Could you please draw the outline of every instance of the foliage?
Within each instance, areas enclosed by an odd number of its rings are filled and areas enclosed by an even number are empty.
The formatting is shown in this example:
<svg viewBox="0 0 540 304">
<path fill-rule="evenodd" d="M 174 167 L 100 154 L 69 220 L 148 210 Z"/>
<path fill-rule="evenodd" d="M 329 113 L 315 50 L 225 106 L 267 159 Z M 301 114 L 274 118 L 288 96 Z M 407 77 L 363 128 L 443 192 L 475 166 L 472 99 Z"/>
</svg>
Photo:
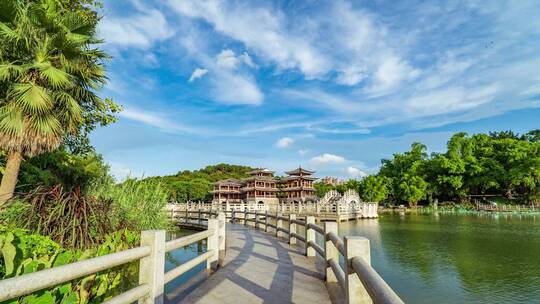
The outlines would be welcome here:
<svg viewBox="0 0 540 304">
<path fill-rule="evenodd" d="M 332 190 L 334 190 L 334 186 L 332 186 L 332 185 L 320 182 L 315 182 L 314 184 L 315 192 L 316 196 L 320 198 L 321 198 L 328 192 Z"/>
<path fill-rule="evenodd" d="M 512 131 L 492 132 L 488 135 L 480 134 L 469 136 L 465 133 L 458 133 L 452 136 L 447 144 L 447 151 L 443 153 L 432 153 L 429 157 L 425 151 L 426 147 L 418 143 L 412 144 L 411 151 L 395 154 L 391 160 L 383 160 L 379 175 L 387 178 L 390 182 L 389 197 L 396 202 L 407 202 L 413 205 L 423 199 L 432 199 L 466 201 L 470 195 L 502 195 L 510 199 L 516 195 L 524 201 L 532 202 L 539 199 L 540 193 L 540 142 L 538 141 L 540 130 L 534 130 L 520 136 Z"/>
<path fill-rule="evenodd" d="M 100 201 L 112 201 L 114 206 L 110 215 L 113 226 L 120 227 L 125 227 L 134 231 L 140 231 L 150 229 L 162 229 L 167 227 L 169 223 L 166 215 L 163 210 L 168 201 L 168 195 L 167 188 L 158 180 L 150 180 L 142 181 L 134 179 L 129 179 L 121 184 L 103 183 L 95 184 L 89 191 L 89 195 L 99 198 Z"/>
<path fill-rule="evenodd" d="M 152 177 L 141 180 L 140 182 L 157 181 L 166 189 L 169 199 L 176 202 L 197 201 L 206 201 L 211 200 L 211 191 L 214 183 L 220 180 L 231 178 L 241 179 L 249 176 L 248 174 L 253 168 L 245 166 L 221 164 L 204 167 L 203 169 L 191 171 L 187 170 L 178 172 L 177 175 Z"/>
<path fill-rule="evenodd" d="M 138 235 L 126 230 L 120 231 L 107 235 L 100 246 L 90 250 L 80 251 L 66 250 L 49 238 L 29 233 L 25 230 L 16 228 L 16 229 L 0 226 L 0 248 L 2 255 L 0 262 L 0 278 L 5 279 L 49 268 L 63 265 L 92 257 L 113 253 L 131 248 L 139 244 Z M 79 279 L 45 290 L 39 291 L 27 296 L 10 301 L 10 303 L 99 303 L 107 300 L 134 285 L 136 281 L 138 271 L 136 262 L 120 266 Z"/>
<path fill-rule="evenodd" d="M 50 187 L 54 185 L 60 185 L 65 189 L 72 189 L 79 186 L 83 191 L 90 185 L 98 181 L 113 181 L 108 173 L 109 169 L 108 165 L 104 163 L 101 155 L 92 152 L 85 155 L 78 155 L 70 153 L 64 149 L 61 148 L 54 151 L 42 154 L 22 162 L 19 178 L 19 182 L 16 191 L 25 193 L 39 186 L 43 186 Z"/>
<path fill-rule="evenodd" d="M 109 57 L 94 46 L 100 42 L 96 37 L 96 29 L 99 18 L 88 5 L 88 1 L 76 1 L 44 0 L 36 1 L 6 0 L 1 3 L 0 26 L 0 145 L 7 152 L 16 151 L 31 156 L 55 149 L 66 136 L 76 136 L 98 123 L 107 123 L 114 119 L 111 112 L 117 111 L 118 107 L 109 100 L 104 100 L 95 93 L 105 84 L 104 61 Z"/>
<path fill-rule="evenodd" d="M 29 193 L 20 201 L 14 202 L 2 216 L 5 222 L 13 224 L 18 227 L 24 228 L 39 234 L 48 236 L 55 241 L 69 248 L 90 248 L 102 242 L 105 235 L 116 230 L 117 226 L 112 223 L 111 216 L 114 207 L 111 200 L 103 199 L 97 199 L 92 196 L 83 195 L 78 187 L 70 191 L 64 191 L 59 185 L 51 188 L 39 187 Z"/>
<path fill-rule="evenodd" d="M 387 186 L 388 181 L 385 177 L 381 176 L 370 175 L 364 178 L 360 182 L 360 195 L 363 200 L 369 202 L 380 202 L 386 198 L 388 194 L 388 184 Z"/>
</svg>

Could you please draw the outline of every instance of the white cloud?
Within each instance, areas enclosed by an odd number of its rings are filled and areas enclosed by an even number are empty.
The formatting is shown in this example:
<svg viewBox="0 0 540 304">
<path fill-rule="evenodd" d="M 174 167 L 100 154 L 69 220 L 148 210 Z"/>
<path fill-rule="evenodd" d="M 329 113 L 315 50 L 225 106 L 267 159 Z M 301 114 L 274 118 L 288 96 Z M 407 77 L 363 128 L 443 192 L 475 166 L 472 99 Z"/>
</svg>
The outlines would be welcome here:
<svg viewBox="0 0 540 304">
<path fill-rule="evenodd" d="M 291 146 L 294 142 L 294 141 L 292 138 L 288 137 L 282 137 L 284 138 L 280 138 L 275 144 L 276 147 L 281 148 L 286 148 Z"/>
<path fill-rule="evenodd" d="M 189 82 L 193 82 L 193 81 L 202 77 L 209 72 L 207 71 L 209 70 L 202 68 L 196 68 L 192 73 L 189 79 Z"/>
<path fill-rule="evenodd" d="M 377 68 L 374 75 L 373 85 L 367 88 L 366 91 L 369 95 L 376 96 L 385 94 L 396 88 L 402 81 L 415 79 L 419 75 L 420 71 L 412 68 L 405 62 L 392 55 L 383 60 Z"/>
<path fill-rule="evenodd" d="M 240 62 L 233 51 L 229 49 L 223 49 L 217 56 L 216 60 L 217 66 L 222 68 L 229 69 L 235 69 L 238 65 Z"/>
<path fill-rule="evenodd" d="M 173 36 L 174 32 L 161 12 L 155 9 L 149 9 L 146 11 L 139 11 L 139 13 L 126 17 L 105 16 L 98 26 L 98 35 L 105 39 L 107 46 L 122 48 L 134 47 L 135 48 L 148 49 L 156 42 L 163 41 Z"/>
<path fill-rule="evenodd" d="M 315 165 L 333 164 L 342 163 L 346 161 L 344 157 L 328 153 L 324 153 L 324 154 L 317 156 L 314 157 L 309 160 L 310 164 Z"/>
<path fill-rule="evenodd" d="M 361 170 L 355 167 L 350 166 L 345 169 L 345 170 L 348 175 L 352 178 L 361 178 L 367 176 L 368 174 Z"/>
<path fill-rule="evenodd" d="M 308 149 L 301 149 L 299 150 L 298 151 L 299 155 L 302 156 L 306 155 L 309 151 Z"/>
<path fill-rule="evenodd" d="M 214 92 L 215 99 L 220 102 L 227 104 L 237 104 L 258 105 L 262 103 L 264 96 L 258 87 L 253 77 L 248 75 L 236 74 L 226 71 L 222 71 L 217 73 L 216 77 L 213 78 Z"/>
<path fill-rule="evenodd" d="M 238 58 L 245 64 L 250 67 L 254 68 L 258 67 L 257 66 L 253 61 L 250 55 L 246 52 L 242 53 L 244 54 L 239 55 L 239 57 Z"/>
<path fill-rule="evenodd" d="M 118 114 L 121 118 L 124 118 L 142 123 L 146 125 L 158 128 L 162 131 L 168 133 L 188 133 L 193 134 L 206 135 L 214 133 L 209 130 L 197 127 L 190 126 L 181 124 L 180 122 L 172 120 L 168 118 L 167 114 L 160 112 L 152 111 L 148 111 L 131 107 L 127 107 L 125 106 L 123 111 Z"/>
</svg>

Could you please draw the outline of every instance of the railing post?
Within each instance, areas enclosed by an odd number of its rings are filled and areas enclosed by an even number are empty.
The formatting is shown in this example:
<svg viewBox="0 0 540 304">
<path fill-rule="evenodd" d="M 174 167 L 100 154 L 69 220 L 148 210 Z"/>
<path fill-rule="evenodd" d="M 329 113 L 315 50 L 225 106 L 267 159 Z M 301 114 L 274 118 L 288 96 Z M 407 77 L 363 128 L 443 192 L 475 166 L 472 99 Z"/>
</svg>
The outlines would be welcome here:
<svg viewBox="0 0 540 304">
<path fill-rule="evenodd" d="M 226 246 L 225 245 L 226 225 L 226 215 L 224 212 L 220 212 L 217 217 L 219 222 L 219 250 L 221 251 L 225 251 Z"/>
<path fill-rule="evenodd" d="M 247 226 L 248 224 L 248 220 L 247 222 L 248 217 L 248 213 L 246 212 L 248 212 L 248 208 L 246 207 L 245 206 L 244 215 L 244 225 Z"/>
<path fill-rule="evenodd" d="M 326 282 L 330 283 L 331 282 L 337 282 L 337 279 L 328 261 L 331 259 L 335 259 L 337 263 L 339 260 L 339 253 L 337 249 L 333 243 L 328 237 L 328 233 L 333 232 L 338 233 L 338 222 L 324 222 L 324 228 L 325 236 L 324 234 L 325 246 L 325 253 L 326 269 L 325 274 Z"/>
<path fill-rule="evenodd" d="M 311 224 L 315 224 L 315 217 L 313 216 L 306 216 L 305 237 L 306 242 L 305 243 L 305 255 L 308 257 L 313 257 L 316 255 L 315 251 L 312 247 L 308 245 L 310 241 L 314 242 L 316 241 L 315 237 L 316 235 L 314 230 L 310 228 L 308 228 L 310 223 Z"/>
<path fill-rule="evenodd" d="M 297 232 L 296 229 L 296 224 L 291 222 L 293 221 L 291 220 L 296 220 L 296 214 L 290 214 L 289 217 L 289 244 L 294 245 L 292 244 L 296 244 L 296 238 L 292 236 L 292 234 Z"/>
<path fill-rule="evenodd" d="M 201 215 L 202 215 L 200 207 L 199 206 L 198 213 L 198 224 L 200 225 L 202 222 Z"/>
<path fill-rule="evenodd" d="M 213 230 L 213 234 L 208 237 L 207 242 L 207 251 L 211 251 L 213 250 L 215 254 L 207 260 L 207 269 L 211 269 L 216 270 L 218 265 L 219 249 L 219 219 L 208 219 L 208 229 Z"/>
<path fill-rule="evenodd" d="M 235 216 L 235 209 L 232 210 L 231 219 L 231 223 L 235 224 L 236 223 Z"/>
<path fill-rule="evenodd" d="M 281 231 L 279 229 L 283 228 L 283 222 L 281 218 L 282 217 L 282 213 L 281 212 L 277 212 L 276 215 L 276 227 L 275 236 L 278 238 L 282 235 Z"/>
<path fill-rule="evenodd" d="M 370 240 L 364 237 L 348 236 L 344 236 L 344 242 L 346 267 L 344 268 L 345 274 L 346 284 L 345 288 L 346 292 L 347 303 L 363 303 L 368 304 L 373 303 L 370 297 L 350 263 L 353 257 L 360 257 L 370 266 Z"/>
<path fill-rule="evenodd" d="M 265 219 L 264 223 L 265 227 L 265 232 L 268 232 L 268 225 L 269 223 L 268 212 L 266 209 L 265 214 Z"/>
<path fill-rule="evenodd" d="M 148 284 L 150 288 L 149 294 L 145 297 L 139 300 L 139 304 L 159 304 L 163 303 L 164 282 L 165 248 L 165 230 L 149 230 L 141 232 L 141 246 L 147 246 L 151 247 L 150 255 L 141 259 L 139 269 L 139 284 Z"/>
<path fill-rule="evenodd" d="M 255 212 L 255 229 L 259 229 L 259 214 L 257 210 Z"/>
</svg>

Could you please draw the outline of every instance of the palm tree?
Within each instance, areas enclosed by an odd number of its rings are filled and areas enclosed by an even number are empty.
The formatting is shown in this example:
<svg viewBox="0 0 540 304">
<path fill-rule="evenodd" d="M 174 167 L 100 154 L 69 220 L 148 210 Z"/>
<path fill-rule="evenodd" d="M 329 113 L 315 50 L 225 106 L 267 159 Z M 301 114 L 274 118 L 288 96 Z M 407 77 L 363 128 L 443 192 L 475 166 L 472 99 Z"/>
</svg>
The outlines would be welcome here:
<svg viewBox="0 0 540 304">
<path fill-rule="evenodd" d="M 53 0 L 2 0 L 0 4 L 0 148 L 7 153 L 7 163 L 0 187 L 0 207 L 13 196 L 22 159 L 56 149 L 65 137 L 76 135 L 84 125 L 85 115 L 104 104 L 102 99 L 94 93 L 103 86 L 105 79 L 103 62 L 108 56 L 92 46 L 101 42 L 96 39 L 95 32 L 98 19 L 96 15 L 89 14 L 83 6 L 66 8 L 61 4 L 67 1 Z"/>
</svg>

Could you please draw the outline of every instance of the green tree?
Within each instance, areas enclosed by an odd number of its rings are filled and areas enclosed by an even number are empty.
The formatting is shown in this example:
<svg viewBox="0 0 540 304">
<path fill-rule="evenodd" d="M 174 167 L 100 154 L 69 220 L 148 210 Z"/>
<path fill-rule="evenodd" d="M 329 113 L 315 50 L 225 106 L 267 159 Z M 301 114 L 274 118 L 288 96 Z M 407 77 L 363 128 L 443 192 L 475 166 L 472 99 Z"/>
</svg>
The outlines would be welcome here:
<svg viewBox="0 0 540 304">
<path fill-rule="evenodd" d="M 371 202 L 379 202 L 387 198 L 388 194 L 388 189 L 387 180 L 384 176 L 370 175 L 361 180 L 360 185 L 360 193 L 361 197 L 364 201 Z"/>
<path fill-rule="evenodd" d="M 315 184 L 314 182 L 315 193 L 317 197 L 321 198 L 328 192 L 332 190 L 334 190 L 334 188 L 332 185 L 324 183 L 316 182 Z"/>
<path fill-rule="evenodd" d="M 410 206 L 416 206 L 418 202 L 426 197 L 427 192 L 427 184 L 421 177 L 417 176 L 412 176 L 405 174 L 401 180 L 401 182 L 399 185 L 401 195 L 404 200 L 409 203 Z"/>
<path fill-rule="evenodd" d="M 100 42 L 95 36 L 98 17 L 88 6 L 83 5 L 89 1 L 77 1 L 43 0 L 39 1 L 5 0 L 0 3 L 0 75 L 0 148 L 7 152 L 7 160 L 5 170 L 0 187 L 0 206 L 12 197 L 23 156 L 31 157 L 55 149 L 67 138 L 75 138 L 89 128 L 99 119 L 98 114 L 109 115 L 110 110 L 116 110 L 115 105 L 111 101 L 102 99 L 95 94 L 105 82 L 103 61 L 109 57 L 93 45 Z"/>
<path fill-rule="evenodd" d="M 395 153 L 393 159 L 383 159 L 381 168 L 379 174 L 382 176 L 387 178 L 390 184 L 389 190 L 391 196 L 394 200 L 399 202 L 401 201 L 410 202 L 408 194 L 404 192 L 403 183 L 407 183 L 413 176 L 418 178 L 413 180 L 421 179 L 426 185 L 426 192 L 427 190 L 427 185 L 423 178 L 423 167 L 428 157 L 426 150 L 426 146 L 420 143 L 412 143 L 410 151 L 403 153 Z"/>
</svg>

